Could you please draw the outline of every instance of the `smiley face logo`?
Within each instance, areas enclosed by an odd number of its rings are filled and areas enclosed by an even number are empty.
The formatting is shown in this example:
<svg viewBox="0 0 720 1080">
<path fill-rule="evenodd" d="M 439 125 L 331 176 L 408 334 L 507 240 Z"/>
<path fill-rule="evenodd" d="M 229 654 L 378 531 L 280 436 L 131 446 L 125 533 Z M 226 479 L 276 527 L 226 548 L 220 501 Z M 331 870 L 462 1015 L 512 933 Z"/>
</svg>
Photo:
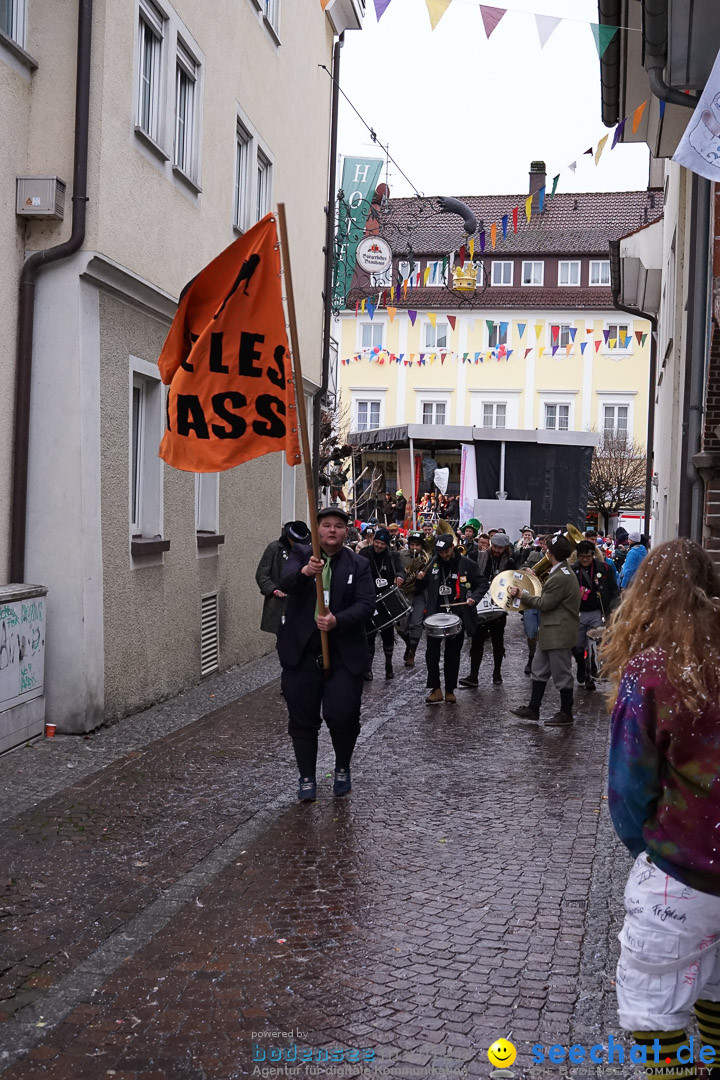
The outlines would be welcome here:
<svg viewBox="0 0 720 1080">
<path fill-rule="evenodd" d="M 498 1068 L 507 1068 L 513 1064 L 517 1055 L 516 1047 L 509 1041 L 503 1038 L 499 1038 L 488 1048 L 488 1057 L 491 1064 Z"/>
</svg>

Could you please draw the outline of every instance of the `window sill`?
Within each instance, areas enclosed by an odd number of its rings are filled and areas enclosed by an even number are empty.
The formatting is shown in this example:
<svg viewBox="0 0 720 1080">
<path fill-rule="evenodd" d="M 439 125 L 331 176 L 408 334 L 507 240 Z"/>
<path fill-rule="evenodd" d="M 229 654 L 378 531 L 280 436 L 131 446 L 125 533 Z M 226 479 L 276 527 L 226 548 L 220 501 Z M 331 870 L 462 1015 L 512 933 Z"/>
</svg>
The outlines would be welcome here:
<svg viewBox="0 0 720 1080">
<path fill-rule="evenodd" d="M 137 124 L 134 129 L 135 133 L 139 140 L 164 162 L 169 161 L 169 156 L 160 144 L 159 144 L 143 129 Z"/>
<path fill-rule="evenodd" d="M 244 236 L 247 230 L 242 227 L 235 222 L 232 227 L 233 231 L 236 236 Z"/>
<path fill-rule="evenodd" d="M 197 548 L 211 548 L 221 546 L 225 541 L 225 534 L 213 533 L 199 530 L 196 534 Z"/>
<path fill-rule="evenodd" d="M 170 549 L 170 540 L 159 537 L 147 538 L 140 536 L 136 536 L 131 538 L 131 555 L 134 557 L 140 557 L 148 555 L 154 555 L 162 553 Z"/>
<path fill-rule="evenodd" d="M 0 50 L 6 50 L 17 60 L 22 64 L 31 72 L 33 72 L 38 69 L 39 65 L 35 59 L 11 37 L 0 29 Z"/>
<path fill-rule="evenodd" d="M 181 181 L 192 190 L 193 194 L 198 194 L 202 193 L 202 189 L 196 180 L 195 180 L 178 165 L 174 164 L 172 167 L 173 174 Z"/>
<path fill-rule="evenodd" d="M 277 46 L 281 46 L 282 43 L 278 32 L 269 19 L 265 16 L 263 16 L 263 20 L 266 29 L 269 34 Z"/>
</svg>

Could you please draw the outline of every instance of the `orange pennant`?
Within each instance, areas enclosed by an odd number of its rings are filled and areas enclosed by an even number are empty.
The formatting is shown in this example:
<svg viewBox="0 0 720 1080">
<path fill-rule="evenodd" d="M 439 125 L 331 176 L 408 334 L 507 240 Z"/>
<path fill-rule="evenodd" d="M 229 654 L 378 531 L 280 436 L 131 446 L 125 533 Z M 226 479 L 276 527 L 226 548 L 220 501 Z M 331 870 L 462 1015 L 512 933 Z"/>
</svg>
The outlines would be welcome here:
<svg viewBox="0 0 720 1080">
<path fill-rule="evenodd" d="M 497 226 L 494 222 L 490 227 L 491 243 L 493 250 L 495 249 L 496 243 L 497 230 Z"/>
<path fill-rule="evenodd" d="M 289 466 L 301 461 L 298 441 L 295 396 L 282 301 L 280 263 L 275 217 L 270 213 L 211 262 L 185 287 L 157 365 L 164 383 L 170 385 L 167 403 L 167 427 L 159 452 L 165 463 L 189 472 L 218 472 L 272 452 L 284 450 Z"/>
<path fill-rule="evenodd" d="M 633 115 L 632 132 L 636 133 L 641 122 L 645 109 L 647 105 L 647 101 L 645 101 L 635 109 Z"/>
</svg>

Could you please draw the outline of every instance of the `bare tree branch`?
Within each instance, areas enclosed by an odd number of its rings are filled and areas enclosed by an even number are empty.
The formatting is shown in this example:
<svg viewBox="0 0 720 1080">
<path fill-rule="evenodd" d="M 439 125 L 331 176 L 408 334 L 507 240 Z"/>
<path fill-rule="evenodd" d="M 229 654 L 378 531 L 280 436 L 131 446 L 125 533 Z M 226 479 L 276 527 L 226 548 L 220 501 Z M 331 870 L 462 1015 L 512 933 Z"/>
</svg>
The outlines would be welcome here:
<svg viewBox="0 0 720 1080">
<path fill-rule="evenodd" d="M 611 516 L 617 516 L 624 509 L 641 509 L 643 505 L 646 470 L 646 457 L 644 448 L 638 443 L 627 438 L 622 432 L 603 432 L 601 444 L 596 448 L 592 462 L 589 487 L 589 506 L 604 517 L 606 530 Z"/>
</svg>

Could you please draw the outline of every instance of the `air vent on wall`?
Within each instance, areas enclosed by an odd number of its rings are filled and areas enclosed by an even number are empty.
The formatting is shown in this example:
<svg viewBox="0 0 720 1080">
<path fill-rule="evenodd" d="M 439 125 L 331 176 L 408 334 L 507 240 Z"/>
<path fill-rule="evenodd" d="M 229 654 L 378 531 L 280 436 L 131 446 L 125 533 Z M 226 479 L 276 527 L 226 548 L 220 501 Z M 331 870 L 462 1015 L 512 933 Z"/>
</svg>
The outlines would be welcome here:
<svg viewBox="0 0 720 1080">
<path fill-rule="evenodd" d="M 219 666 L 219 634 L 218 595 L 215 593 L 202 597 L 201 605 L 201 676 L 205 676 L 217 670 Z"/>
</svg>

